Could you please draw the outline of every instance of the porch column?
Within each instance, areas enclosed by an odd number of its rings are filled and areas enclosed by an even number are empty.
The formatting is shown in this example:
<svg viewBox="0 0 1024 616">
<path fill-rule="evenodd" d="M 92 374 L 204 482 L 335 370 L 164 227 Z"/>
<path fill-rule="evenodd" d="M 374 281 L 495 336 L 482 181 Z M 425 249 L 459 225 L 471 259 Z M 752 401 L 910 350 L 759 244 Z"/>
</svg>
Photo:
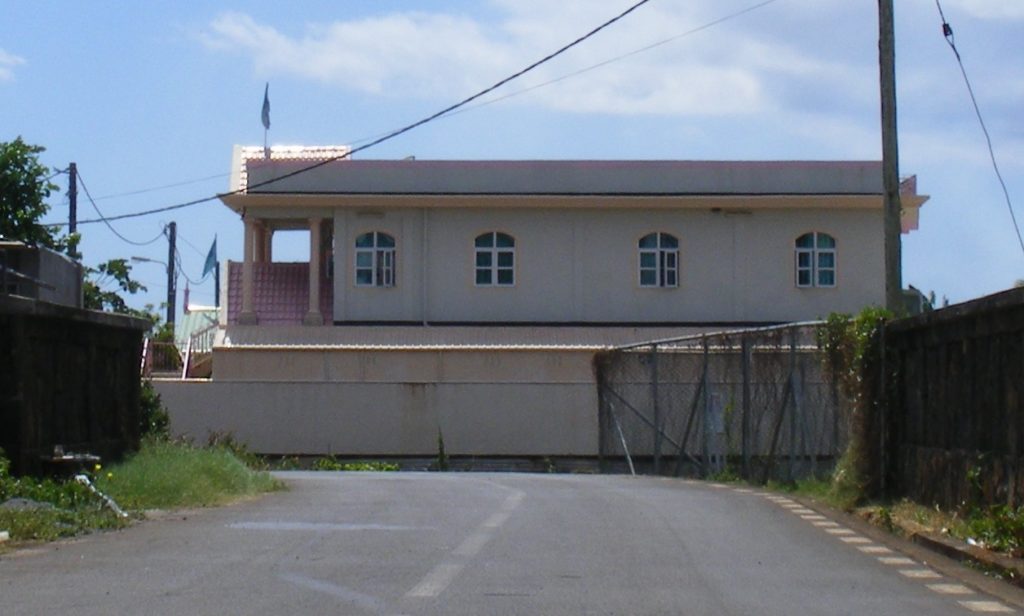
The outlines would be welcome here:
<svg viewBox="0 0 1024 616">
<path fill-rule="evenodd" d="M 321 228 L 323 219 L 319 217 L 309 218 L 310 242 L 309 283 L 309 309 L 303 321 L 304 325 L 323 325 L 324 321 L 323 316 L 320 311 L 320 268 L 322 259 L 321 248 Z"/>
<path fill-rule="evenodd" d="M 262 237 L 263 243 L 263 247 L 262 249 L 264 262 L 269 263 L 273 262 L 272 253 L 272 240 L 274 231 L 268 224 L 264 228 L 264 232 Z"/>
<path fill-rule="evenodd" d="M 256 223 L 254 219 L 246 217 L 244 223 L 243 264 L 242 287 L 242 308 L 239 318 L 239 324 L 256 324 L 258 320 L 253 306 L 254 256 L 254 243 L 256 231 Z"/>
<path fill-rule="evenodd" d="M 254 244 L 253 247 L 254 251 L 253 262 L 258 263 L 263 263 L 267 262 L 266 253 L 266 243 L 267 229 L 265 223 L 257 222 L 254 228 L 255 236 L 253 239 Z"/>
</svg>

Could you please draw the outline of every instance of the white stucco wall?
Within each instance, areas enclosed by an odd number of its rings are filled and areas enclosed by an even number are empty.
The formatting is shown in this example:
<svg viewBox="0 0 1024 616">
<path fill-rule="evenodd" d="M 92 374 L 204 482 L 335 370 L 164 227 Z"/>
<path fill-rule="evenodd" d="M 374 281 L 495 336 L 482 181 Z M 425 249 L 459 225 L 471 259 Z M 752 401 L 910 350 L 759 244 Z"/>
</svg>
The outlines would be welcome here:
<svg viewBox="0 0 1024 616">
<path fill-rule="evenodd" d="M 880 209 L 761 209 L 739 213 L 714 212 L 709 209 L 489 208 L 365 208 L 334 209 L 335 266 L 334 321 L 483 322 L 765 322 L 815 319 L 834 311 L 852 312 L 884 301 L 882 218 Z M 830 233 L 837 241 L 837 285 L 833 288 L 796 288 L 794 270 L 794 241 L 809 230 Z M 393 289 L 354 286 L 354 237 L 369 231 L 384 231 L 397 241 L 397 278 Z M 673 288 L 644 288 L 639 286 L 637 241 L 645 234 L 658 231 L 674 234 L 680 241 L 679 287 Z M 474 237 L 489 231 L 500 231 L 516 237 L 515 285 L 511 287 L 478 287 L 474 285 Z"/>
</svg>

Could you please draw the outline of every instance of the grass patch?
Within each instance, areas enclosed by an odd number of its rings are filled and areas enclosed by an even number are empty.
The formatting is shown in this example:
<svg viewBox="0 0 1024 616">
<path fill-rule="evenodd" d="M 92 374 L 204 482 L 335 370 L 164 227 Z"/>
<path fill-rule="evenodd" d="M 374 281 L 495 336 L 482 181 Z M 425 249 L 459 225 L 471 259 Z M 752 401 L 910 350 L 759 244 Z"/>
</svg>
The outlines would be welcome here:
<svg viewBox="0 0 1024 616">
<path fill-rule="evenodd" d="M 253 470 L 240 460 L 228 447 L 198 448 L 184 442 L 146 441 L 138 453 L 97 477 L 97 487 L 112 497 L 122 508 L 135 510 L 220 505 L 248 496 L 284 488 L 283 484 L 264 471 Z"/>
<path fill-rule="evenodd" d="M 399 471 L 400 467 L 397 463 L 393 463 L 380 461 L 359 461 L 343 462 L 332 456 L 317 458 L 312 465 L 312 470 L 325 471 L 351 471 L 388 472 Z"/>
</svg>

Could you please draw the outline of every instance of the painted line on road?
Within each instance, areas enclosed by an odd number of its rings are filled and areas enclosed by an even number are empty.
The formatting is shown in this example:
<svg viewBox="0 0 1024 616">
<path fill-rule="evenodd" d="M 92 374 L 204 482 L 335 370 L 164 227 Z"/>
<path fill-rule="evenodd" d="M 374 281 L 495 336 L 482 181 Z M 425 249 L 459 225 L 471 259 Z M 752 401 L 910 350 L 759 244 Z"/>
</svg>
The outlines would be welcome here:
<svg viewBox="0 0 1024 616">
<path fill-rule="evenodd" d="M 420 582 L 405 594 L 405 598 L 423 598 L 436 597 L 446 590 L 464 569 L 469 559 L 475 557 L 494 536 L 496 531 L 510 518 L 512 512 L 521 504 L 525 497 L 525 492 L 515 489 L 502 503 L 498 511 L 494 512 L 453 550 L 450 557 L 443 560 L 433 567 Z"/>
<path fill-rule="evenodd" d="M 972 611 L 987 613 L 1013 613 L 1016 611 L 1003 604 L 996 601 L 958 601 L 959 604 Z"/>
<path fill-rule="evenodd" d="M 813 521 L 812 524 L 817 527 L 824 528 L 838 528 L 839 524 L 833 521 L 829 520 L 825 520 L 823 521 Z"/>
<path fill-rule="evenodd" d="M 872 542 L 869 538 L 861 536 L 854 535 L 852 536 L 844 536 L 840 537 L 841 541 L 848 544 L 857 544 L 861 545 L 865 544 L 869 544 Z"/>
<path fill-rule="evenodd" d="M 942 576 L 938 573 L 930 569 L 924 568 L 915 568 L 913 569 L 903 569 L 899 570 L 899 573 L 904 576 L 913 579 L 940 579 Z"/>
<path fill-rule="evenodd" d="M 362 593 L 328 582 L 292 573 L 284 573 L 277 576 L 282 580 L 301 587 L 330 595 L 359 607 L 364 610 L 379 614 L 385 614 L 389 611 L 386 603 L 378 598 Z"/>
<path fill-rule="evenodd" d="M 824 521 L 828 518 L 819 514 L 801 514 L 800 517 L 805 520 L 812 521 Z"/>
<path fill-rule="evenodd" d="M 878 561 L 883 564 L 893 566 L 897 566 L 916 565 L 917 563 L 913 559 L 903 556 L 884 556 L 878 558 Z"/>
<path fill-rule="evenodd" d="M 243 521 L 227 524 L 227 528 L 249 530 L 294 531 L 397 531 L 420 530 L 419 527 L 370 523 L 319 523 L 297 522 L 283 522 L 275 521 L 267 522 Z"/>
<path fill-rule="evenodd" d="M 975 594 L 973 590 L 961 584 L 949 583 L 934 583 L 930 584 L 926 584 L 926 587 L 935 592 L 948 595 L 970 595 Z"/>
<path fill-rule="evenodd" d="M 851 535 L 855 534 L 853 530 L 841 527 L 836 528 L 826 528 L 825 531 L 826 532 L 833 535 L 840 536 Z"/>
<path fill-rule="evenodd" d="M 891 554 L 894 552 L 889 548 L 884 546 L 872 545 L 858 547 L 858 550 L 864 553 L 869 554 Z"/>
</svg>

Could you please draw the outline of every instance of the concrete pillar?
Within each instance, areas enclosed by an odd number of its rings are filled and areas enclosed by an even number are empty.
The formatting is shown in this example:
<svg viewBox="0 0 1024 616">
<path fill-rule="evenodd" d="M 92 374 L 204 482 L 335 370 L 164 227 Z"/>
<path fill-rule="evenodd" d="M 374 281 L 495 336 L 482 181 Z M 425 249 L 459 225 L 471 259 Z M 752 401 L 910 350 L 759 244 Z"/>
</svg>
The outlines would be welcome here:
<svg viewBox="0 0 1024 616">
<path fill-rule="evenodd" d="M 263 236 L 263 261 L 270 264 L 273 260 L 272 255 L 272 245 L 274 230 L 269 226 L 265 226 Z"/>
<path fill-rule="evenodd" d="M 322 218 L 318 217 L 309 218 L 310 242 L 309 283 L 309 306 L 308 311 L 303 321 L 304 325 L 323 325 L 324 320 L 319 308 L 320 302 L 320 272 L 322 259 L 321 246 L 321 236 Z"/>
<path fill-rule="evenodd" d="M 239 324 L 256 324 L 258 319 L 254 309 L 254 291 L 253 287 L 254 281 L 254 266 L 256 225 L 256 221 L 249 217 L 245 217 L 244 223 L 243 264 L 242 289 L 242 308 L 239 318 Z"/>
<path fill-rule="evenodd" d="M 253 263 L 262 263 L 266 262 L 266 254 L 265 250 L 266 246 L 266 225 L 257 221 L 254 226 L 253 251 L 254 249 Z"/>
</svg>

